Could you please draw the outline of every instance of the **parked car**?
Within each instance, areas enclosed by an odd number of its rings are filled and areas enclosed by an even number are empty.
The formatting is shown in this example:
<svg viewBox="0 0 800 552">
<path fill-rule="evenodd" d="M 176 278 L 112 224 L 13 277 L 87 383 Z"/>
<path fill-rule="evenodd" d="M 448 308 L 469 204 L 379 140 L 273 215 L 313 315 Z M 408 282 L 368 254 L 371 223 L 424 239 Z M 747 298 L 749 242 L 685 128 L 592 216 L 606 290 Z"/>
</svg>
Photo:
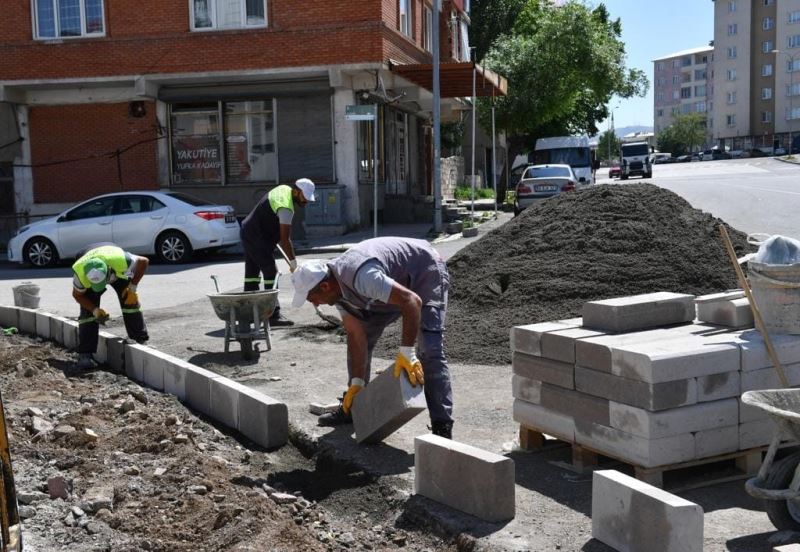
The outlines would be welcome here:
<svg viewBox="0 0 800 552">
<path fill-rule="evenodd" d="M 651 155 L 651 159 L 653 164 L 661 164 L 670 163 L 674 161 L 671 153 L 662 152 L 658 152 Z"/>
<path fill-rule="evenodd" d="M 550 164 L 546 165 L 534 165 L 527 168 L 519 182 L 516 189 L 515 216 L 527 207 L 536 202 L 559 194 L 563 192 L 572 192 L 589 185 L 587 184 L 580 184 L 571 167 L 565 164 Z"/>
<path fill-rule="evenodd" d="M 609 178 L 620 178 L 621 174 L 621 169 L 618 163 L 614 165 L 609 168 Z"/>
<path fill-rule="evenodd" d="M 712 148 L 711 152 L 711 156 L 712 160 L 719 160 L 730 159 L 732 158 L 731 154 L 724 150 L 716 148 Z"/>
<path fill-rule="evenodd" d="M 692 161 L 692 156 L 688 154 L 684 155 L 682 155 L 678 157 L 677 156 L 676 162 L 681 163 L 688 162 Z"/>
<path fill-rule="evenodd" d="M 178 263 L 187 261 L 195 251 L 218 249 L 238 244 L 240 227 L 232 207 L 227 205 L 213 205 L 204 200 L 176 192 L 137 191 L 101 195 L 88 200 L 53 217 L 21 227 L 8 244 L 8 259 L 14 262 L 27 263 L 35 267 L 51 267 L 61 259 L 75 258 L 84 252 L 91 244 L 111 242 L 130 252 L 142 255 L 155 255 L 165 263 Z"/>
</svg>

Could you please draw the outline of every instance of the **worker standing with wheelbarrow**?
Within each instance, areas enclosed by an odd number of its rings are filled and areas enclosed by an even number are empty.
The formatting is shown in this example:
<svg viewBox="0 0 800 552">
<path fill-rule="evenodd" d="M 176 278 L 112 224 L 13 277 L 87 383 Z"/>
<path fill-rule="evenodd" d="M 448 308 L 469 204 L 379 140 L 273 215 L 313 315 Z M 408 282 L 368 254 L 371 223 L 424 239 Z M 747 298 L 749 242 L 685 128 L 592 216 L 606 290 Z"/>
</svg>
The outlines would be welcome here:
<svg viewBox="0 0 800 552">
<path fill-rule="evenodd" d="M 115 290 L 121 306 L 124 322 L 129 337 L 139 343 L 143 343 L 149 339 L 137 294 L 137 286 L 149 265 L 149 259 L 129 253 L 114 245 L 105 245 L 91 249 L 77 260 L 73 265 L 73 297 L 80 306 L 79 323 L 78 368 L 87 369 L 93 366 L 92 356 L 96 351 L 98 343 L 99 325 L 109 319 L 108 313 L 100 307 L 100 299 L 109 284 Z"/>
<path fill-rule="evenodd" d="M 292 185 L 279 185 L 263 197 L 243 221 L 240 234 L 245 256 L 245 268 L 244 291 L 258 291 L 263 282 L 264 289 L 272 289 L 275 285 L 277 269 L 273 254 L 276 244 L 280 244 L 288 258 L 290 270 L 294 271 L 297 265 L 291 239 L 291 228 L 295 205 L 303 206 L 308 202 L 315 201 L 315 185 L 310 179 L 301 178 Z M 269 321 L 271 326 L 290 326 L 294 323 L 281 314 L 280 305 L 277 305 Z"/>
</svg>

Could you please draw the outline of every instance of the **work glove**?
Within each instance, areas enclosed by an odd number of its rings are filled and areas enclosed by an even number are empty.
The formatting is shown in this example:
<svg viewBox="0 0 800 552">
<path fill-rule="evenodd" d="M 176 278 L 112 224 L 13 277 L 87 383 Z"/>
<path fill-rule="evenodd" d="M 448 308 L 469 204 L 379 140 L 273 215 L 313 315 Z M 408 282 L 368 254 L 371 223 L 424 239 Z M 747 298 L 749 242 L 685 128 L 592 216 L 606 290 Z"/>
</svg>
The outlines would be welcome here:
<svg viewBox="0 0 800 552">
<path fill-rule="evenodd" d="M 108 313 L 100 307 L 96 307 L 92 313 L 96 321 L 100 324 L 104 324 L 110 318 Z"/>
<path fill-rule="evenodd" d="M 417 384 L 424 385 L 424 378 L 422 365 L 416 355 L 414 346 L 401 346 L 399 354 L 397 356 L 394 371 L 394 377 L 398 379 L 404 370 L 412 386 L 416 386 Z"/>
<path fill-rule="evenodd" d="M 290 272 L 294 273 L 293 272 L 297 269 L 297 263 L 296 259 L 292 259 L 288 261 Z"/>
<path fill-rule="evenodd" d="M 137 287 L 136 284 L 130 283 L 123 291 L 121 297 L 125 306 L 131 307 L 138 304 L 138 296 L 136 292 Z"/>
<path fill-rule="evenodd" d="M 365 385 L 364 379 L 358 378 L 352 378 L 348 389 L 343 399 L 342 406 L 345 414 L 349 414 L 351 409 L 354 398 L 361 390 Z"/>
</svg>

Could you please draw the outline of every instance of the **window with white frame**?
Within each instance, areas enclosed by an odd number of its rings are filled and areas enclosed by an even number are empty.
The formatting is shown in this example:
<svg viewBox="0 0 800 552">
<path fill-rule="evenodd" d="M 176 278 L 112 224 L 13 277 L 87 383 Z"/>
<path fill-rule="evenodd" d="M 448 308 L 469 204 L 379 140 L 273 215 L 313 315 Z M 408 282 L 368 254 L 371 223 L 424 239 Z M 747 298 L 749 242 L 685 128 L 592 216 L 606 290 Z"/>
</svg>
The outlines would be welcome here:
<svg viewBox="0 0 800 552">
<path fill-rule="evenodd" d="M 69 38 L 91 36 L 101 36 L 105 35 L 104 16 L 104 0 L 34 0 L 35 35 L 37 39 Z"/>
<path fill-rule="evenodd" d="M 800 44 L 800 34 L 795 34 L 797 35 L 793 35 L 788 38 L 788 45 L 787 43 L 788 48 L 797 48 Z"/>
<path fill-rule="evenodd" d="M 800 59 L 793 59 L 795 60 L 788 61 L 787 64 L 787 72 L 791 72 L 800 71 Z"/>
<path fill-rule="evenodd" d="M 687 99 L 691 98 L 692 88 L 690 87 L 686 87 L 681 89 L 680 94 L 681 99 Z"/>
<path fill-rule="evenodd" d="M 407 36 L 411 37 L 413 28 L 411 8 L 411 0 L 398 0 L 398 16 L 399 30 Z"/>
<path fill-rule="evenodd" d="M 735 0 L 729 0 L 728 5 L 728 11 L 732 13 L 732 12 L 736 12 L 737 7 L 736 2 Z"/>
<path fill-rule="evenodd" d="M 735 81 L 737 78 L 737 70 L 735 69 L 728 69 L 726 73 L 727 80 L 730 81 Z"/>
<path fill-rule="evenodd" d="M 765 17 L 762 21 L 762 29 L 765 30 L 770 30 L 774 28 L 775 23 L 773 18 L 771 17 Z"/>
<path fill-rule="evenodd" d="M 658 71 L 662 71 L 666 68 L 665 67 L 663 62 L 658 62 L 656 65 L 656 70 Z"/>
<path fill-rule="evenodd" d="M 787 87 L 787 96 L 800 96 L 800 83 L 795 83 L 788 86 Z"/>
<path fill-rule="evenodd" d="M 707 94 L 707 86 L 705 85 L 697 85 L 699 86 L 695 86 L 695 88 L 694 93 L 695 97 L 705 97 Z"/>
<path fill-rule="evenodd" d="M 706 102 L 704 101 L 700 101 L 695 103 L 695 112 L 700 113 L 705 113 L 707 110 Z"/>
<path fill-rule="evenodd" d="M 692 65 L 692 60 L 691 56 L 687 56 L 681 59 L 681 66 L 683 67 L 687 67 Z"/>
<path fill-rule="evenodd" d="M 672 95 L 674 100 L 679 100 L 680 98 L 680 90 L 674 90 Z"/>
<path fill-rule="evenodd" d="M 736 46 L 732 46 L 727 48 L 727 57 L 730 59 L 735 59 L 737 56 L 737 50 Z"/>
<path fill-rule="evenodd" d="M 727 95 L 727 103 L 730 104 L 735 104 L 737 99 L 737 94 L 734 90 L 733 92 L 728 92 Z"/>
<path fill-rule="evenodd" d="M 432 52 L 433 40 L 432 36 L 433 34 L 433 12 L 431 8 L 425 5 L 424 12 L 424 24 L 425 24 L 423 45 L 426 51 Z"/>
<path fill-rule="evenodd" d="M 736 118 L 735 114 L 730 114 L 726 115 L 726 125 L 730 127 L 735 126 L 736 122 Z"/>
<path fill-rule="evenodd" d="M 768 100 L 772 98 L 772 88 L 770 87 L 763 87 L 761 91 L 761 99 L 764 100 Z"/>
<path fill-rule="evenodd" d="M 676 115 L 680 114 L 680 108 L 678 107 L 674 107 L 671 109 L 671 113 L 673 116 Z"/>
<path fill-rule="evenodd" d="M 795 10 L 788 13 L 788 23 L 791 24 L 795 24 L 799 22 L 800 22 L 800 10 Z"/>
<path fill-rule="evenodd" d="M 800 119 L 800 107 L 792 107 L 791 109 L 787 109 L 786 111 L 787 115 L 787 120 L 789 120 Z"/>
<path fill-rule="evenodd" d="M 266 10 L 266 0 L 191 0 L 192 5 L 191 16 L 191 30 L 204 30 L 231 29 L 253 27 L 263 27 L 267 25 Z"/>
<path fill-rule="evenodd" d="M 675 84 L 680 84 L 681 80 L 681 79 L 680 75 L 673 75 L 672 83 Z"/>
<path fill-rule="evenodd" d="M 738 32 L 738 26 L 736 23 L 728 24 L 728 28 L 727 33 L 729 36 L 732 35 L 736 35 Z"/>
<path fill-rule="evenodd" d="M 773 65 L 771 64 L 763 64 L 762 67 L 761 75 L 764 76 L 771 76 L 773 73 Z"/>
<path fill-rule="evenodd" d="M 672 64 L 673 68 L 679 68 L 681 67 L 681 63 L 680 59 L 675 59 Z"/>
<path fill-rule="evenodd" d="M 688 83 L 692 81 L 691 73 L 687 72 L 682 74 L 682 83 Z"/>
<path fill-rule="evenodd" d="M 762 53 L 771 53 L 774 48 L 774 44 L 771 40 L 767 40 L 762 42 Z"/>
<path fill-rule="evenodd" d="M 663 117 L 664 115 L 664 110 L 662 109 L 658 109 L 657 112 L 657 116 L 659 117 Z"/>
<path fill-rule="evenodd" d="M 772 121 L 772 112 L 768 111 L 763 111 L 765 112 L 761 112 L 761 122 L 764 123 L 771 123 Z"/>
<path fill-rule="evenodd" d="M 656 99 L 660 101 L 663 101 L 664 99 L 664 93 L 660 91 L 656 93 Z"/>
<path fill-rule="evenodd" d="M 694 76 L 694 80 L 706 80 L 707 78 L 707 70 L 705 69 L 701 69 L 699 70 L 695 70 Z"/>
</svg>

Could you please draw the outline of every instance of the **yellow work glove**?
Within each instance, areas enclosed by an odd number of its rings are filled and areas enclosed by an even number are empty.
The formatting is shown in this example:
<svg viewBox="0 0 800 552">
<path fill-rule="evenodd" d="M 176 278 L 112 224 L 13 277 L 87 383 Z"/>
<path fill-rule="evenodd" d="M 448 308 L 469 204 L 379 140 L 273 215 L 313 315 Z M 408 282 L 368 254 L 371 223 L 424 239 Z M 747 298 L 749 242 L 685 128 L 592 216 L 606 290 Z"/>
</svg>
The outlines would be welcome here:
<svg viewBox="0 0 800 552">
<path fill-rule="evenodd" d="M 394 371 L 394 377 L 398 379 L 404 370 L 412 386 L 416 386 L 417 384 L 424 385 L 424 378 L 422 365 L 416 355 L 414 346 L 401 346 L 400 351 L 397 356 Z"/>
<path fill-rule="evenodd" d="M 138 304 L 138 296 L 136 292 L 137 286 L 131 283 L 123 290 L 122 295 L 123 304 L 130 307 Z"/>
<path fill-rule="evenodd" d="M 104 324 L 109 319 L 109 315 L 106 311 L 99 307 L 96 307 L 92 313 L 96 321 L 100 324 Z"/>
<path fill-rule="evenodd" d="M 364 380 L 360 378 L 352 378 L 350 385 L 343 399 L 342 406 L 343 409 L 346 414 L 349 414 L 351 409 L 354 398 L 359 391 L 365 386 Z"/>
</svg>

